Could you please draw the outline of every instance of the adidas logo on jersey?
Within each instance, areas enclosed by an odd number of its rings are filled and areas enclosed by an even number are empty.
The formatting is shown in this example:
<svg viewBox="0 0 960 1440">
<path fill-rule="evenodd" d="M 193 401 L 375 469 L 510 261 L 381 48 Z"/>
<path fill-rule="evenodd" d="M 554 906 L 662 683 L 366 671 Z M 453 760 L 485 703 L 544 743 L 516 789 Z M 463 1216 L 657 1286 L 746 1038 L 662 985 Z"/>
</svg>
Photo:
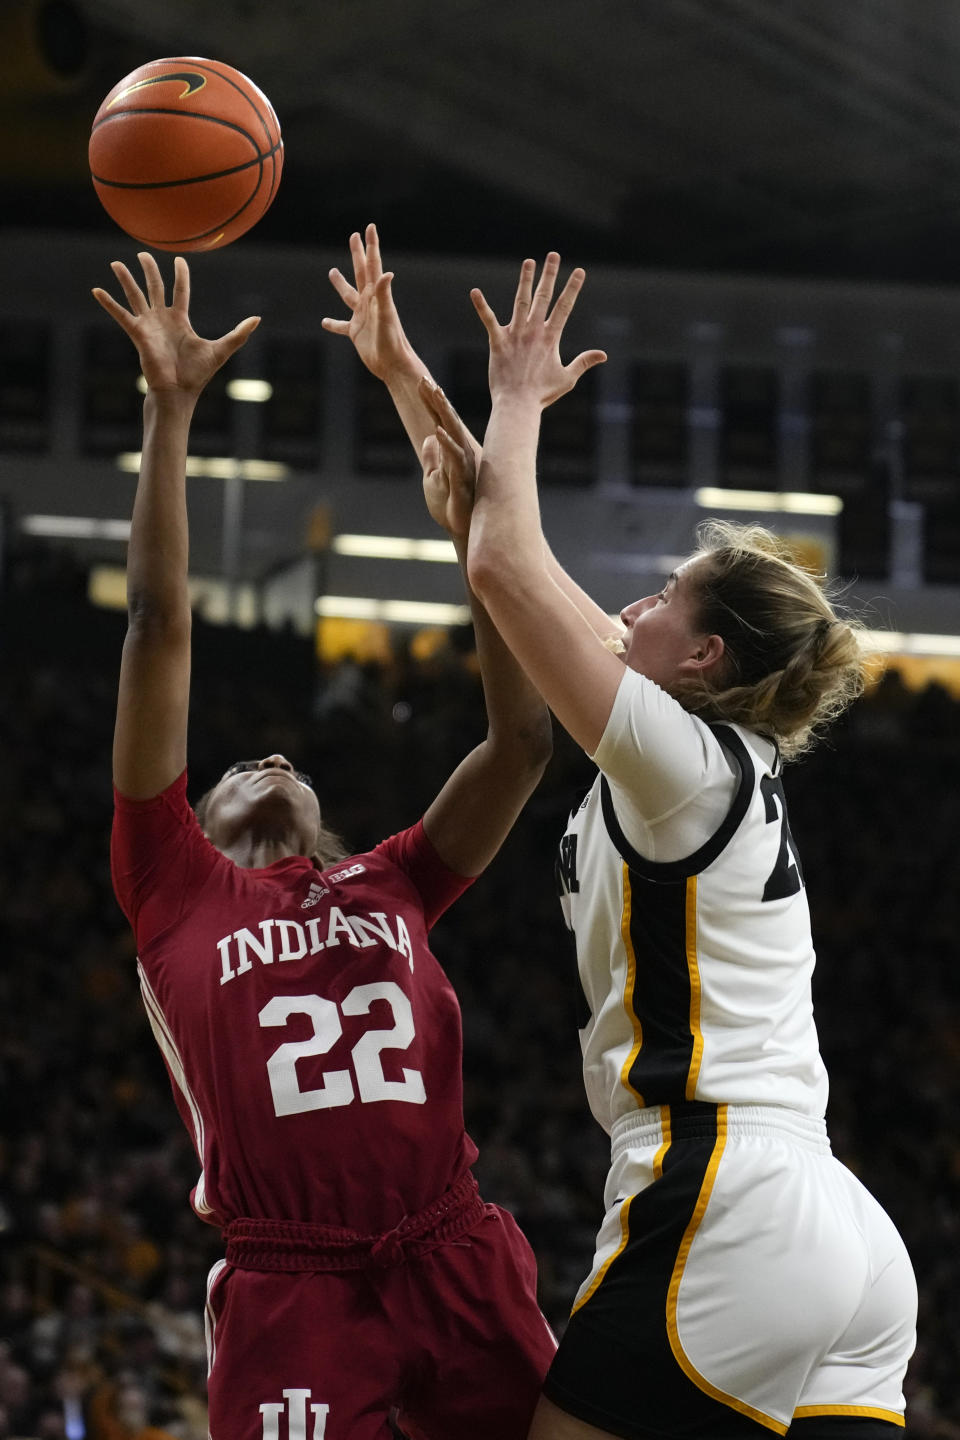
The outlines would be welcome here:
<svg viewBox="0 0 960 1440">
<path fill-rule="evenodd" d="M 321 898 L 330 893 L 327 887 L 316 882 L 311 882 L 307 896 L 301 905 L 300 909 L 306 909 L 311 908 L 318 903 Z"/>
<path fill-rule="evenodd" d="M 365 865 L 358 863 L 351 866 L 331 874 L 327 878 L 331 884 L 332 884 L 365 872 Z"/>
</svg>

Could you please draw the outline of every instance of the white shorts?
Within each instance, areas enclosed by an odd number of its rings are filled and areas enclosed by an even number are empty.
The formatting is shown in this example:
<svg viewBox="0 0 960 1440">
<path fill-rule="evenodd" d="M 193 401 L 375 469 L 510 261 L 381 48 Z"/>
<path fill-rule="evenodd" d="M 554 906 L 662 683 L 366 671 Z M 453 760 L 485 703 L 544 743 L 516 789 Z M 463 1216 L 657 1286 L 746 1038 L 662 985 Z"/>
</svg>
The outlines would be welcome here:
<svg viewBox="0 0 960 1440">
<path fill-rule="evenodd" d="M 689 1435 L 750 1436 L 822 1417 L 821 1425 L 796 1424 L 797 1434 L 829 1434 L 839 1416 L 861 1437 L 904 1425 L 903 1379 L 915 1342 L 917 1287 L 905 1246 L 888 1216 L 848 1169 L 833 1157 L 823 1122 L 777 1107 L 693 1104 L 642 1110 L 617 1122 L 612 1134 L 612 1159 L 593 1269 L 580 1290 L 545 1388 L 550 1399 L 573 1415 L 630 1440 Z"/>
</svg>

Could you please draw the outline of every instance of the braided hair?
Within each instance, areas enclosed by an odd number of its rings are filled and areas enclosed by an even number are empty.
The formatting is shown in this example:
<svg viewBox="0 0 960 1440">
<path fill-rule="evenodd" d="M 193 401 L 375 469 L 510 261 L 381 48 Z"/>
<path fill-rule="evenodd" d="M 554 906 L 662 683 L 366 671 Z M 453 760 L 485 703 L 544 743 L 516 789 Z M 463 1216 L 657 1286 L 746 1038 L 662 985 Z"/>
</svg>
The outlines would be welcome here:
<svg viewBox="0 0 960 1440">
<path fill-rule="evenodd" d="M 763 527 L 710 520 L 697 527 L 698 548 L 689 575 L 697 628 L 706 634 L 717 634 L 724 640 L 724 655 L 714 674 L 676 681 L 670 690 L 685 708 L 707 720 L 725 720 L 757 730 L 775 740 L 785 758 L 794 757 L 810 747 L 817 735 L 863 691 L 868 655 L 861 626 L 855 619 L 842 617 L 824 589 L 824 581 L 794 562 L 785 543 Z"/>
</svg>

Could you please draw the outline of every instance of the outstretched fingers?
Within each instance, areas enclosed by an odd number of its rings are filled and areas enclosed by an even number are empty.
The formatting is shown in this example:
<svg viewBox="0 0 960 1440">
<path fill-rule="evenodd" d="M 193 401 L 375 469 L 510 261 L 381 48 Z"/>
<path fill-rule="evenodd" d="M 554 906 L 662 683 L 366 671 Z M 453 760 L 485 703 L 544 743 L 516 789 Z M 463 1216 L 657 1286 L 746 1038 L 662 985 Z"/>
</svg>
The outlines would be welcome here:
<svg viewBox="0 0 960 1440">
<path fill-rule="evenodd" d="M 119 304 L 109 293 L 100 287 L 94 287 L 91 292 L 93 297 L 101 306 L 110 317 L 129 333 L 134 322 L 134 318 L 129 311 Z"/>
<path fill-rule="evenodd" d="M 143 271 L 149 303 L 151 307 L 158 310 L 165 307 L 165 293 L 163 279 L 158 265 L 153 255 L 149 251 L 138 252 L 138 257 Z"/>
<path fill-rule="evenodd" d="M 350 236 L 350 246 L 356 283 L 352 284 L 336 266 L 328 272 L 328 277 L 338 295 L 353 316 L 361 306 L 362 293 L 368 286 L 372 286 L 377 300 L 389 300 L 393 272 L 383 272 L 378 237 L 375 225 L 371 223 L 366 227 L 366 242 L 357 231 Z M 351 320 L 334 317 L 323 317 L 321 327 L 332 334 L 350 335 Z"/>
<path fill-rule="evenodd" d="M 190 274 L 187 262 L 182 256 L 176 256 L 174 260 L 174 282 L 172 296 L 172 308 L 181 312 L 185 315 L 189 313 L 190 293 Z"/>
<path fill-rule="evenodd" d="M 419 382 L 419 393 L 435 422 L 435 430 L 425 440 L 421 449 L 425 493 L 432 516 L 453 533 L 466 534 L 476 481 L 476 457 L 471 439 L 456 411 L 438 385 L 427 376 L 422 376 Z"/>
<path fill-rule="evenodd" d="M 479 288 L 475 288 L 470 291 L 470 298 L 478 315 L 486 330 L 489 337 L 492 341 L 501 328 L 494 313 Z"/>
<path fill-rule="evenodd" d="M 366 256 L 364 242 L 359 232 L 355 231 L 350 235 L 349 246 L 354 272 L 354 282 L 358 293 L 363 290 L 367 282 Z"/>
<path fill-rule="evenodd" d="M 551 312 L 547 323 L 559 332 L 563 329 L 573 309 L 586 277 L 583 269 L 579 267 L 572 271 Z"/>
<path fill-rule="evenodd" d="M 471 473 L 472 453 L 466 445 L 449 433 L 445 427 L 438 426 L 436 433 L 444 459 L 444 469 L 457 484 L 468 484 Z"/>
<path fill-rule="evenodd" d="M 145 314 L 149 308 L 147 299 L 125 264 L 119 261 L 113 261 L 110 267 L 121 287 L 129 305 L 131 312 L 135 315 Z"/>
<path fill-rule="evenodd" d="M 356 309 L 359 298 L 359 293 L 355 286 L 351 284 L 338 268 L 334 267 L 328 273 L 328 277 L 337 293 L 351 311 Z"/>
<path fill-rule="evenodd" d="M 530 311 L 532 303 L 533 280 L 536 268 L 535 261 L 528 258 L 523 261 L 515 297 L 511 321 L 522 320 L 526 318 Z"/>
<path fill-rule="evenodd" d="M 523 262 L 512 314 L 508 325 L 529 320 L 538 320 L 557 332 L 561 332 L 570 315 L 585 280 L 585 272 L 581 266 L 572 271 L 555 303 L 553 299 L 560 267 L 560 255 L 556 252 L 549 252 L 545 258 L 540 278 L 534 291 L 533 283 L 536 267 L 534 260 L 527 259 Z M 475 288 L 469 293 L 472 302 L 491 339 L 502 328 L 479 288 Z"/>
<path fill-rule="evenodd" d="M 437 423 L 460 443 L 466 440 L 466 431 L 458 414 L 440 386 L 425 375 L 420 377 L 419 386 L 420 394 Z"/>
<path fill-rule="evenodd" d="M 554 292 L 560 264 L 560 255 L 556 252 L 549 252 L 545 259 L 539 282 L 534 293 L 530 313 L 532 318 L 536 317 L 545 321 Z"/>
<path fill-rule="evenodd" d="M 366 279 L 368 284 L 376 284 L 383 274 L 382 263 L 378 232 L 375 224 L 371 222 L 367 226 L 365 232 L 365 257 Z"/>
</svg>

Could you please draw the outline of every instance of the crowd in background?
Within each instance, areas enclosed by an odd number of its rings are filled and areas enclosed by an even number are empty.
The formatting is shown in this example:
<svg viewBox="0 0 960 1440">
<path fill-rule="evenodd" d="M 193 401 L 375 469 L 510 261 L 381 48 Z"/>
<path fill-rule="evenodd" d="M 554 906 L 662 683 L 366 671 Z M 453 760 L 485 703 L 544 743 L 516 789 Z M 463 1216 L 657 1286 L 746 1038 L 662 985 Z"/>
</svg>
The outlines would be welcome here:
<svg viewBox="0 0 960 1440">
<path fill-rule="evenodd" d="M 110 738 L 123 619 L 85 606 L 82 574 L 68 562 L 40 552 L 20 557 L 6 578 L 0 627 L 0 1440 L 205 1440 L 203 1288 L 208 1268 L 223 1253 L 219 1234 L 194 1216 L 187 1199 L 199 1169 L 140 1003 L 132 939 L 109 881 Z M 960 1440 L 960 883 L 955 835 L 960 798 L 960 705 L 938 686 L 911 693 L 892 671 L 811 756 L 786 772 L 792 828 L 803 858 L 818 950 L 815 996 L 822 1047 L 832 1080 L 828 1122 L 835 1151 L 867 1184 L 900 1227 L 920 1283 L 920 1342 L 909 1376 L 908 1435 Z M 464 1020 L 466 1121 L 481 1151 L 477 1171 L 484 1195 L 512 1209 L 539 1256 L 542 1307 L 558 1332 L 591 1258 L 607 1159 L 607 1141 L 586 1110 L 575 1022 L 573 959 L 555 898 L 552 857 L 568 811 L 591 780 L 591 766 L 559 732 L 548 773 L 495 864 L 435 928 L 433 947 L 457 988 Z M 190 747 L 193 799 L 234 759 L 280 750 L 313 775 L 326 817 L 356 850 L 414 821 L 485 726 L 469 635 L 456 634 L 429 659 L 416 661 L 399 646 L 390 663 L 316 666 L 308 644 L 292 635 L 214 630 L 197 623 Z"/>
</svg>

